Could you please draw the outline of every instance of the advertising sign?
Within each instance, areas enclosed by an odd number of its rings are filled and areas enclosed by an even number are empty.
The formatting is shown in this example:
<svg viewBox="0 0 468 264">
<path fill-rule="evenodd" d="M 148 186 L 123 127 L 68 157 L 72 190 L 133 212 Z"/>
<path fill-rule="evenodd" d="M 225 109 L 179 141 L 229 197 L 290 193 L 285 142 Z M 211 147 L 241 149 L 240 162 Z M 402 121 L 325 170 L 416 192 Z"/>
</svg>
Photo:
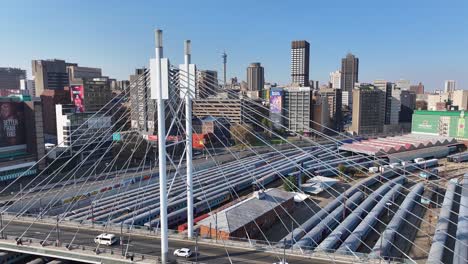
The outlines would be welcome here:
<svg viewBox="0 0 468 264">
<path fill-rule="evenodd" d="M 414 116 L 413 114 L 412 127 L 412 131 L 418 133 L 424 133 L 438 135 L 439 133 L 439 125 L 440 117 L 437 115 L 419 115 L 415 114 Z"/>
<path fill-rule="evenodd" d="M 72 85 L 70 90 L 71 96 L 71 100 L 73 103 L 75 107 L 75 112 L 78 113 L 82 113 L 85 111 L 84 106 L 84 90 L 83 86 L 78 85 L 74 85 L 73 87 Z"/>
<path fill-rule="evenodd" d="M 24 121 L 24 108 L 23 103 L 15 102 L 0 102 L 0 147 L 5 147 L 24 144 L 26 143 Z"/>
<path fill-rule="evenodd" d="M 275 90 L 271 89 L 270 92 L 270 101 L 269 99 L 270 105 L 270 112 L 273 113 L 281 114 L 282 110 L 282 90 Z"/>
</svg>

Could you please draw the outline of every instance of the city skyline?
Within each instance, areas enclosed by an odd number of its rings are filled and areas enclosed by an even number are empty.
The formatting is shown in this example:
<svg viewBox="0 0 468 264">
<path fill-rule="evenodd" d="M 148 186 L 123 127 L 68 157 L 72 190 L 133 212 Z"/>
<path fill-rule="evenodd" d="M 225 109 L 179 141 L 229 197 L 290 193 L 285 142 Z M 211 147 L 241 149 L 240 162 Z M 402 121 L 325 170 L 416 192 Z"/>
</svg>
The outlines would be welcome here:
<svg viewBox="0 0 468 264">
<path fill-rule="evenodd" d="M 458 89 L 467 89 L 468 79 L 463 63 L 468 57 L 463 48 L 468 41 L 466 30 L 467 20 L 463 15 L 467 5 L 460 0 L 448 6 L 434 1 L 425 2 L 425 6 L 399 1 L 392 3 L 379 4 L 368 1 L 359 1 L 354 7 L 344 1 L 341 9 L 325 4 L 303 2 L 303 7 L 315 10 L 314 16 L 293 14 L 287 11 L 294 7 L 284 3 L 271 4 L 268 10 L 263 10 L 261 3 L 255 3 L 246 10 L 241 3 L 224 5 L 224 12 L 211 1 L 200 4 L 186 3 L 187 12 L 183 12 L 183 7 L 164 3 L 154 4 L 147 2 L 136 5 L 111 6 L 108 1 L 98 3 L 87 1 L 73 7 L 74 20 L 66 3 L 51 1 L 36 3 L 32 1 L 26 7 L 17 3 L 6 3 L 0 12 L 0 23 L 7 41 L 0 44 L 1 67 L 21 67 L 31 77 L 31 60 L 56 58 L 76 62 L 84 66 L 103 68 L 104 75 L 119 79 L 127 79 L 134 69 L 148 65 L 147 57 L 152 53 L 153 42 L 148 33 L 159 27 L 166 31 L 167 54 L 179 64 L 183 59 L 183 40 L 191 38 L 193 45 L 193 61 L 202 69 L 222 71 L 222 53 L 225 49 L 228 56 L 228 77 L 245 78 L 245 68 L 253 61 L 261 62 L 265 69 L 265 81 L 286 84 L 290 82 L 290 41 L 302 38 L 310 43 L 310 79 L 326 82 L 330 72 L 340 68 L 340 59 L 350 52 L 360 58 L 360 81 L 371 82 L 376 79 L 392 80 L 409 79 L 413 85 L 423 81 L 427 91 L 444 88 L 444 80 L 456 80 Z M 340 26 L 343 21 L 348 21 L 349 29 Z M 38 11 L 42 14 L 40 20 L 34 19 Z M 256 23 L 255 27 L 251 26 L 250 20 Z M 44 28 L 50 33 L 44 35 Z M 363 13 L 356 17 L 356 12 Z"/>
</svg>

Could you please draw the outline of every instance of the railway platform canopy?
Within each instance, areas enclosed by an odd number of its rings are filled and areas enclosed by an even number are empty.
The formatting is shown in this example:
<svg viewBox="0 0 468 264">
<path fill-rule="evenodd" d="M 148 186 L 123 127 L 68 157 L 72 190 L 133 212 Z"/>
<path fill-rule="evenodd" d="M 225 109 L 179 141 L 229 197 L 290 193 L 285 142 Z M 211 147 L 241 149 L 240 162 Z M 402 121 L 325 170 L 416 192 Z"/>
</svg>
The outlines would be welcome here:
<svg viewBox="0 0 468 264">
<path fill-rule="evenodd" d="M 434 147 L 448 146 L 457 143 L 457 139 L 450 137 L 436 136 L 420 134 L 407 134 L 402 136 L 388 137 L 375 138 L 359 141 L 361 142 L 345 143 L 339 148 L 341 151 L 345 151 L 374 156 L 387 156 L 385 155 L 411 151 Z"/>
</svg>

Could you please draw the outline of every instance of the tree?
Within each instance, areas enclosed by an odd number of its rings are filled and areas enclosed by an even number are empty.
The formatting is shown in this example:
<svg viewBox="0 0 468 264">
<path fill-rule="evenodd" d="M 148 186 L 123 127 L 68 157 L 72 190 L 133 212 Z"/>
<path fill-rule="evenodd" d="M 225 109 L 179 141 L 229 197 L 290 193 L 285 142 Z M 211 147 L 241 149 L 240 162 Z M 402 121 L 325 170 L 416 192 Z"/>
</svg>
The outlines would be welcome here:
<svg viewBox="0 0 468 264">
<path fill-rule="evenodd" d="M 337 168 L 340 173 L 339 176 L 343 181 L 345 181 L 345 177 L 347 169 L 345 165 L 341 164 L 339 164 Z"/>
<path fill-rule="evenodd" d="M 267 138 L 271 138 L 272 136 L 272 123 L 269 119 L 265 118 L 264 117 L 261 121 L 264 133 L 264 136 Z"/>
<path fill-rule="evenodd" d="M 423 100 L 419 100 L 415 102 L 417 103 L 416 104 L 415 108 L 418 110 L 427 110 L 427 102 Z"/>
<path fill-rule="evenodd" d="M 244 125 L 239 124 L 235 124 L 237 125 L 232 126 L 230 130 L 232 137 L 237 145 L 241 145 L 243 148 L 244 144 L 253 144 L 256 142 L 256 138 L 254 134 L 253 129 L 251 125 L 243 124 Z"/>
<path fill-rule="evenodd" d="M 291 175 L 285 179 L 283 183 L 283 187 L 285 191 L 291 192 L 296 190 L 296 185 L 295 183 L 296 179 L 295 177 Z"/>
</svg>

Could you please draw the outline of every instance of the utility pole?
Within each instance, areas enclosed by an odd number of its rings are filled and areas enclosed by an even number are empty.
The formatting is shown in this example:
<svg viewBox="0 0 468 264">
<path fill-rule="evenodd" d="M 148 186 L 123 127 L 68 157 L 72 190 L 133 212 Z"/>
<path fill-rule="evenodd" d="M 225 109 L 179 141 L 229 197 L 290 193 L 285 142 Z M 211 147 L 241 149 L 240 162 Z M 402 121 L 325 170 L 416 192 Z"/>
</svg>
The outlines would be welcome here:
<svg viewBox="0 0 468 264">
<path fill-rule="evenodd" d="M 92 228 L 94 228 L 94 202 L 92 202 L 91 205 L 91 218 Z"/>
<path fill-rule="evenodd" d="M 194 219 L 193 210 L 193 178 L 192 171 L 193 173 L 192 162 L 192 107 L 192 96 L 193 94 L 190 88 L 190 73 L 191 51 L 191 41 L 186 39 L 185 44 L 185 57 L 184 55 L 185 62 L 186 86 L 185 100 L 186 132 L 186 171 L 187 205 L 187 216 L 188 236 L 189 240 L 193 238 L 193 217 Z"/>
<path fill-rule="evenodd" d="M 217 211 L 215 214 L 215 230 L 216 244 L 218 239 L 217 237 L 218 231 L 217 214 Z"/>
<path fill-rule="evenodd" d="M 293 253 L 294 236 L 293 234 L 294 230 L 294 223 L 292 219 L 291 221 L 291 253 Z M 284 260 L 283 262 L 285 262 Z"/>
<path fill-rule="evenodd" d="M 1 234 L 1 239 L 5 238 L 4 237 L 3 222 L 3 212 L 0 212 L 0 229 L 1 233 L 0 236 Z"/>
<path fill-rule="evenodd" d="M 195 245 L 195 251 L 196 263 L 198 264 L 198 231 L 195 235 L 196 242 Z"/>
<path fill-rule="evenodd" d="M 159 173 L 160 201 L 160 213 L 161 235 L 161 260 L 163 264 L 167 264 L 168 250 L 168 234 L 167 211 L 167 194 L 166 171 L 166 139 L 165 116 L 165 102 L 168 92 L 168 87 L 163 87 L 163 78 L 162 63 L 163 53 L 162 34 L 162 30 L 156 30 L 156 46 L 155 50 L 156 56 L 154 61 L 154 65 L 151 65 L 151 77 L 156 79 L 151 82 L 151 99 L 157 99 L 158 125 L 158 139 Z M 168 74 L 167 68 L 164 74 Z"/>
<path fill-rule="evenodd" d="M 59 247 L 60 245 L 60 238 L 59 223 L 59 217 L 57 214 L 56 223 L 56 227 L 57 237 L 56 246 Z"/>
<path fill-rule="evenodd" d="M 121 251 L 121 255 L 124 256 L 123 240 L 123 222 L 121 222 L 120 231 L 120 241 Z"/>
</svg>

